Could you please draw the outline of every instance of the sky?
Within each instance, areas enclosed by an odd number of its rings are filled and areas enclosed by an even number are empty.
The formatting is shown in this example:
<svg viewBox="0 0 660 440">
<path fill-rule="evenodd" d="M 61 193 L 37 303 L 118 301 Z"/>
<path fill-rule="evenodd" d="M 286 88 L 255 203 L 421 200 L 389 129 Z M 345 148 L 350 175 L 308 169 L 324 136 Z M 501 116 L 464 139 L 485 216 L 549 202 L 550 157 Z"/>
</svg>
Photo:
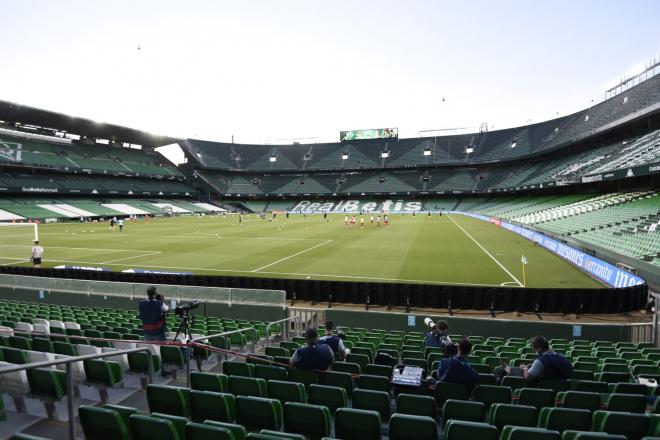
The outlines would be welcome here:
<svg viewBox="0 0 660 440">
<path fill-rule="evenodd" d="M 397 127 L 400 137 L 417 137 L 422 130 L 465 128 L 475 130 L 485 122 L 491 130 L 537 122 L 580 110 L 604 98 L 605 85 L 640 63 L 660 53 L 660 0 L 560 0 L 368 1 L 258 0 L 246 1 L 86 0 L 76 1 L 0 0 L 0 99 L 170 136 L 242 143 L 275 143 L 339 141 L 339 130 Z"/>
</svg>

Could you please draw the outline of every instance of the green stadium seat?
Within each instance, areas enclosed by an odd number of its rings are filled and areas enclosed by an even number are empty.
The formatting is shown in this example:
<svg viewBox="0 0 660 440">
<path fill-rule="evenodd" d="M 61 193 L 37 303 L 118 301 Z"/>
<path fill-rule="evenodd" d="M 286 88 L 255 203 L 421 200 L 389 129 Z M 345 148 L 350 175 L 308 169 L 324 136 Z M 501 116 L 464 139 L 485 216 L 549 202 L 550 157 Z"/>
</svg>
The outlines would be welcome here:
<svg viewBox="0 0 660 440">
<path fill-rule="evenodd" d="M 335 362 L 333 365 L 333 371 L 338 372 L 344 372 L 352 374 L 357 375 L 361 374 L 361 368 L 358 363 L 348 362 Z"/>
<path fill-rule="evenodd" d="M 618 434 L 625 435 L 630 440 L 638 440 L 647 435 L 649 430 L 650 422 L 650 418 L 643 414 L 638 414 L 622 412 L 602 411 L 594 411 L 593 417 L 592 431 L 605 432 L 611 434 Z"/>
<path fill-rule="evenodd" d="M 288 371 L 288 380 L 292 382 L 296 382 L 301 383 L 307 388 L 313 384 L 317 384 L 318 380 L 316 371 L 298 369 L 296 368 L 290 368 Z"/>
<path fill-rule="evenodd" d="M 509 376 L 505 376 L 502 380 L 501 385 L 511 388 L 514 392 L 518 389 L 525 388 L 529 388 L 535 385 L 529 381 L 528 381 L 521 377 Z"/>
<path fill-rule="evenodd" d="M 379 376 L 375 376 L 366 374 L 362 374 L 357 381 L 357 388 L 364 389 L 376 391 L 381 391 L 389 393 L 390 384 L 388 377 Z"/>
<path fill-rule="evenodd" d="M 605 406 L 608 411 L 615 411 L 637 413 L 644 413 L 646 410 L 646 401 L 645 396 L 637 394 L 627 394 L 613 393 L 606 397 L 604 401 Z"/>
<path fill-rule="evenodd" d="M 66 372 L 48 368 L 34 368 L 26 371 L 30 392 L 33 396 L 55 402 L 61 400 L 66 394 Z"/>
<path fill-rule="evenodd" d="M 586 409 L 590 411 L 594 411 L 601 408 L 601 398 L 600 394 L 592 392 L 566 391 L 567 392 L 562 392 L 557 395 L 558 406 L 561 406 L 565 408 L 582 409 Z"/>
<path fill-rule="evenodd" d="M 255 365 L 243 362 L 230 361 L 226 361 L 222 363 L 223 373 L 229 376 L 235 376 L 254 377 Z"/>
<path fill-rule="evenodd" d="M 607 382 L 595 381 L 575 381 L 572 385 L 572 390 L 577 391 L 591 392 L 602 393 L 607 393 L 609 389 Z"/>
<path fill-rule="evenodd" d="M 390 366 L 373 364 L 368 364 L 364 370 L 364 374 L 387 377 L 389 379 L 392 375 L 393 371 Z"/>
<path fill-rule="evenodd" d="M 321 379 L 324 381 L 324 385 L 344 388 L 348 396 L 351 396 L 353 391 L 354 385 L 354 381 L 353 377 L 350 373 L 333 371 L 326 371 L 321 375 Z"/>
<path fill-rule="evenodd" d="M 609 391 L 612 393 L 635 394 L 646 395 L 649 393 L 649 389 L 646 385 L 637 383 L 617 383 L 613 384 L 609 384 Z"/>
<path fill-rule="evenodd" d="M 445 426 L 445 440 L 463 440 L 468 439 L 491 440 L 498 440 L 499 435 L 496 427 L 489 424 L 458 420 L 449 420 Z"/>
<path fill-rule="evenodd" d="M 407 440 L 411 439 L 420 440 L 436 440 L 438 436 L 436 423 L 434 419 L 430 417 L 401 414 L 392 414 L 389 424 L 389 440 Z"/>
<path fill-rule="evenodd" d="M 120 363 L 113 361 L 107 361 L 95 359 L 83 361 L 83 364 L 87 382 L 109 387 L 113 387 L 121 383 L 123 379 L 123 370 Z"/>
<path fill-rule="evenodd" d="M 443 407 L 445 401 L 449 399 L 462 400 L 468 400 L 470 396 L 467 389 L 464 385 L 446 382 L 437 382 L 435 386 L 434 393 L 434 397 L 439 407 Z"/>
<path fill-rule="evenodd" d="M 356 389 L 353 394 L 352 399 L 352 408 L 377 411 L 380 415 L 382 420 L 388 420 L 391 410 L 391 400 L 389 394 L 383 391 L 376 391 L 364 389 Z"/>
<path fill-rule="evenodd" d="M 626 440 L 626 437 L 622 435 L 613 435 L 605 433 L 598 432 L 584 431 L 579 431 L 567 430 L 562 433 L 562 440 Z"/>
<path fill-rule="evenodd" d="M 484 422 L 486 413 L 485 407 L 483 403 L 464 400 L 447 399 L 442 409 L 442 417 L 445 425 L 452 420 L 459 420 L 473 422 Z"/>
<path fill-rule="evenodd" d="M 343 388 L 330 386 L 313 384 L 309 387 L 308 400 L 309 404 L 322 405 L 328 407 L 333 414 L 339 408 L 346 407 L 348 404 L 348 399 L 346 391 Z"/>
<path fill-rule="evenodd" d="M 191 389 L 194 390 L 206 391 L 223 392 L 227 392 L 229 389 L 228 377 L 223 374 L 219 374 L 203 372 L 191 372 Z"/>
<path fill-rule="evenodd" d="M 287 369 L 283 367 L 276 366 L 262 365 L 255 365 L 255 377 L 263 379 L 267 381 L 272 380 L 276 380 L 283 381 L 287 380 Z"/>
<path fill-rule="evenodd" d="M 238 423 L 244 425 L 248 430 L 265 429 L 280 430 L 282 423 L 282 405 L 278 400 L 251 396 L 238 396 L 236 399 L 236 418 Z"/>
<path fill-rule="evenodd" d="M 475 391 L 474 400 L 484 403 L 487 411 L 493 403 L 511 403 L 512 397 L 512 393 L 510 388 L 501 386 L 485 385 L 479 385 Z"/>
<path fill-rule="evenodd" d="M 496 403 L 494 403 L 490 408 L 489 419 L 490 423 L 496 426 L 501 433 L 503 428 L 506 425 L 510 425 L 530 427 L 535 427 L 537 423 L 537 408 L 532 406 Z"/>
<path fill-rule="evenodd" d="M 538 426 L 548 429 L 562 432 L 566 430 L 584 431 L 591 429 L 591 411 L 584 409 L 562 408 L 553 408 L 547 407 L 541 409 L 539 416 L 539 422 Z"/>
<path fill-rule="evenodd" d="M 85 405 L 79 406 L 79 417 L 82 428 L 86 438 L 90 439 L 109 440 L 119 439 L 120 440 L 130 440 L 131 436 L 125 423 L 119 413 L 110 409 L 101 408 Z"/>
<path fill-rule="evenodd" d="M 180 439 L 185 439 L 185 427 L 189 422 L 188 418 L 184 417 L 155 412 L 151 413 L 150 417 L 169 421 L 173 424 L 176 431 Z"/>
<path fill-rule="evenodd" d="M 436 412 L 436 401 L 430 396 L 414 395 L 412 394 L 401 393 L 397 396 L 396 403 L 396 413 L 405 414 L 430 417 L 435 418 Z"/>
<path fill-rule="evenodd" d="M 247 431 L 243 425 L 207 420 L 204 424 L 221 427 L 225 428 L 232 432 L 233 436 L 234 436 L 234 440 L 245 440 L 248 434 Z"/>
<path fill-rule="evenodd" d="M 185 427 L 185 440 L 235 440 L 232 431 L 227 428 L 223 427 L 206 424 L 190 422 Z"/>
<path fill-rule="evenodd" d="M 306 393 L 304 385 L 300 383 L 276 380 L 271 380 L 267 382 L 268 397 L 279 400 L 283 405 L 287 402 L 292 402 L 305 403 L 306 399 Z"/>
<path fill-rule="evenodd" d="M 503 428 L 502 434 L 499 440 L 561 440 L 561 435 L 558 431 L 553 431 L 541 428 L 521 427 L 509 425 Z"/>
<path fill-rule="evenodd" d="M 248 434 L 248 438 L 251 438 L 265 440 L 279 440 L 283 439 L 292 440 L 308 440 L 304 435 L 286 432 L 276 431 L 263 429 L 256 433 L 252 433 Z"/>
<path fill-rule="evenodd" d="M 187 417 L 190 415 L 188 400 L 188 390 L 186 389 L 163 385 L 147 385 L 147 400 L 150 412 L 156 412 Z"/>
<path fill-rule="evenodd" d="M 375 411 L 363 410 L 348 408 L 340 408 L 336 411 L 335 418 L 335 436 L 344 440 L 381 440 L 381 419 L 379 413 Z"/>
<path fill-rule="evenodd" d="M 289 357 L 291 356 L 291 352 L 287 348 L 283 347 L 277 347 L 269 346 L 265 348 L 265 354 L 269 356 L 284 356 Z"/>
<path fill-rule="evenodd" d="M 626 372 L 602 372 L 600 373 L 596 373 L 594 377 L 598 381 L 609 383 L 627 382 L 631 382 L 630 374 Z"/>
<path fill-rule="evenodd" d="M 285 431 L 304 435 L 310 438 L 319 438 L 329 436 L 332 428 L 332 420 L 330 411 L 327 407 L 319 405 L 315 405 L 293 402 L 289 402 L 284 405 L 284 427 Z"/>
<path fill-rule="evenodd" d="M 252 377 L 236 376 L 229 376 L 229 389 L 231 393 L 238 396 L 239 395 L 261 397 L 267 397 L 267 382 L 262 379 Z"/>
<path fill-rule="evenodd" d="M 347 355 L 346 360 L 347 363 L 352 363 L 357 364 L 359 365 L 361 370 L 365 368 L 370 362 L 370 360 L 368 356 L 361 354 L 355 354 L 351 352 Z"/>
<path fill-rule="evenodd" d="M 205 420 L 214 420 L 224 422 L 232 422 L 235 417 L 235 398 L 232 394 L 209 391 L 190 390 L 189 397 L 190 413 L 193 421 L 202 423 Z"/>
<path fill-rule="evenodd" d="M 537 384 L 537 388 L 550 389 L 554 390 L 555 392 L 566 391 L 569 389 L 569 383 L 567 380 L 559 379 L 543 379 Z"/>
<path fill-rule="evenodd" d="M 124 422 L 127 429 L 129 428 L 129 419 L 131 415 L 139 413 L 136 408 L 119 405 L 113 404 L 104 404 L 102 408 L 112 410 L 118 413 L 122 418 Z"/>
<path fill-rule="evenodd" d="M 161 358 L 156 355 L 152 355 L 145 352 L 135 352 L 133 353 L 128 353 L 127 356 L 129 368 L 129 371 L 133 373 L 144 374 L 148 374 L 149 365 L 148 362 L 151 361 L 152 363 L 153 373 L 157 372 L 161 370 Z"/>
<path fill-rule="evenodd" d="M 180 440 L 180 438 L 173 422 L 162 418 L 153 417 L 136 414 L 129 417 L 129 423 L 131 435 L 132 439 L 149 440 Z M 95 437 L 87 437 L 90 438 L 97 438 Z"/>
<path fill-rule="evenodd" d="M 521 388 L 516 390 L 515 391 L 513 400 L 519 404 L 533 406 L 540 410 L 543 407 L 550 406 L 554 406 L 556 394 L 553 390 L 548 389 L 526 388 Z"/>
</svg>

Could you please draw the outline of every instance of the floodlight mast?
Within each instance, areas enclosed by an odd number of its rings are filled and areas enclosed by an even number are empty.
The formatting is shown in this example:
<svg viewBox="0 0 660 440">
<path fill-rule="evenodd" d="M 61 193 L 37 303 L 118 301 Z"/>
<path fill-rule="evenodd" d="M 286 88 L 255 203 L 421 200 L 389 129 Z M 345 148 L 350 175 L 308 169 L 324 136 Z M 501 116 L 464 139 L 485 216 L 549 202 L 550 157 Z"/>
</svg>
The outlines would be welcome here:
<svg viewBox="0 0 660 440">
<path fill-rule="evenodd" d="M 643 70 L 639 72 L 634 72 L 633 74 L 625 75 L 613 86 L 605 90 L 605 100 L 619 94 L 633 86 L 638 84 L 651 78 L 660 72 L 660 54 L 645 62 L 644 65 Z"/>
</svg>

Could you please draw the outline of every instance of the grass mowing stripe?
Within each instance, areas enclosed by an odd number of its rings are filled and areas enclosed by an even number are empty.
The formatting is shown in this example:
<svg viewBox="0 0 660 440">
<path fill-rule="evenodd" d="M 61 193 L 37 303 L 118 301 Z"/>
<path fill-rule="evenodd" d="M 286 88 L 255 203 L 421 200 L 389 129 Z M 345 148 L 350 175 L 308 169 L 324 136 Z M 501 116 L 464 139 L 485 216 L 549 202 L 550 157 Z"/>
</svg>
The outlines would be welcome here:
<svg viewBox="0 0 660 440">
<path fill-rule="evenodd" d="M 327 244 L 333 241 L 334 240 L 328 240 L 324 242 L 299 252 L 286 257 L 280 259 L 272 263 L 263 266 L 256 269 L 252 270 L 252 272 L 257 272 L 261 270 L 294 257 L 302 254 Z"/>
<path fill-rule="evenodd" d="M 475 239 L 461 226 L 449 215 L 447 215 L 447 218 L 462 231 L 485 253 L 503 270 L 516 282 L 518 283 L 519 287 L 524 287 L 523 283 L 522 283 L 505 267 L 486 249 Z"/>
<path fill-rule="evenodd" d="M 162 254 L 161 253 L 160 251 L 154 251 L 152 252 L 148 252 L 137 255 L 121 258 L 105 261 L 103 261 L 97 264 L 107 264 L 137 258 L 145 257 L 158 254 Z M 135 251 L 138 252 L 143 252 L 141 251 Z"/>
</svg>

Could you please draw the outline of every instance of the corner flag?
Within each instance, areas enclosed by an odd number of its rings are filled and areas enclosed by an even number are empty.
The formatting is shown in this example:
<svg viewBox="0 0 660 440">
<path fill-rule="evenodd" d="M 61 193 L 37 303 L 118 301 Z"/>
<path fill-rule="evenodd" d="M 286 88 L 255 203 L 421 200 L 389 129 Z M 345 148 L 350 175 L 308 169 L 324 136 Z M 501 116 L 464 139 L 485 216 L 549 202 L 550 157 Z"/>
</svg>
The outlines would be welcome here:
<svg viewBox="0 0 660 440">
<path fill-rule="evenodd" d="M 525 267 L 527 264 L 528 263 L 526 258 L 523 253 L 522 255 L 521 253 L 521 258 L 523 277 L 523 286 L 526 286 L 526 280 Z"/>
<path fill-rule="evenodd" d="M 521 257 L 521 263 L 525 265 L 528 263 L 526 258 L 523 254 Z"/>
</svg>

